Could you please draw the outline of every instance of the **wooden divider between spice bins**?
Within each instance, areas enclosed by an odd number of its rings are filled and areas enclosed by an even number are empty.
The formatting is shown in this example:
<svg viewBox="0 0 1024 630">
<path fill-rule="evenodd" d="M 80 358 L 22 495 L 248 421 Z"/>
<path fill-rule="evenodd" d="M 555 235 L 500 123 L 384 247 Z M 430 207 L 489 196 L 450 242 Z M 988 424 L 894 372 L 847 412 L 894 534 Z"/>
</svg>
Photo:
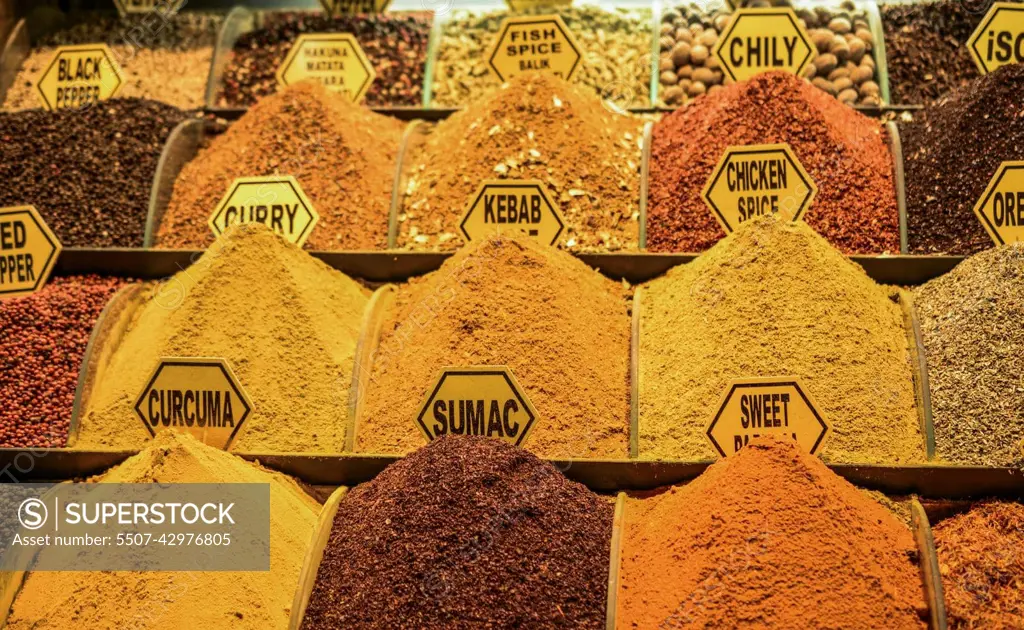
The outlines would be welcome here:
<svg viewBox="0 0 1024 630">
<path fill-rule="evenodd" d="M 893 164 L 893 171 L 897 204 L 899 227 L 900 253 L 904 255 L 908 254 L 908 222 L 906 202 L 906 193 L 905 176 L 902 144 L 898 127 L 893 121 L 887 121 L 885 125 Z"/>
<path fill-rule="evenodd" d="M 357 345 L 349 398 L 348 424 L 345 441 L 345 452 L 354 452 L 356 443 L 356 435 L 358 428 L 357 418 L 360 417 L 372 376 L 373 362 L 377 352 L 385 319 L 395 301 L 397 290 L 395 285 L 388 284 L 377 289 L 371 297 L 364 312 L 359 339 Z"/>
<path fill-rule="evenodd" d="M 22 64 L 31 52 L 31 46 L 26 19 L 22 18 L 15 25 L 7 37 L 4 47 L 0 55 L 0 103 L 5 102 L 7 92 L 13 85 Z"/>
<path fill-rule="evenodd" d="M 289 630 L 299 630 L 307 608 L 312 590 L 315 585 L 319 567 L 323 557 L 324 550 L 329 540 L 336 514 L 341 501 L 348 492 L 348 488 L 341 486 L 334 491 L 322 507 L 303 561 L 295 591 L 288 626 Z"/>
</svg>

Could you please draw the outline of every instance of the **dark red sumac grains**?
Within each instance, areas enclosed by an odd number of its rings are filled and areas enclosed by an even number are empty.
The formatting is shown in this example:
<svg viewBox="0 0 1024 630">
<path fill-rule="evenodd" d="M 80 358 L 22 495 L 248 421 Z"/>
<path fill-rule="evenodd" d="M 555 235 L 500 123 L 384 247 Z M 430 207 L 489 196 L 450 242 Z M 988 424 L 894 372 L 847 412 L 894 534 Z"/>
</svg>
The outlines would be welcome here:
<svg viewBox="0 0 1024 630">
<path fill-rule="evenodd" d="M 462 436 L 441 438 L 392 465 L 372 481 L 355 488 L 341 501 L 301 628 L 308 630 L 332 629 L 571 628 L 604 628 L 613 508 L 611 500 L 599 497 L 526 451 L 494 439 Z"/>
<path fill-rule="evenodd" d="M 994 245 L 972 210 L 1002 161 L 1024 160 L 1024 65 L 1008 65 L 990 74 L 980 77 L 923 110 L 914 114 L 912 122 L 899 122 L 904 158 L 909 251 L 915 254 L 973 254 Z"/>
<path fill-rule="evenodd" d="M 123 282 L 119 279 L 92 276 L 54 278 L 43 289 L 29 296 L 0 301 L 0 395 L 0 447 L 65 447 L 79 370 L 94 325 L 105 305 Z"/>
<path fill-rule="evenodd" d="M 818 195 L 803 220 L 845 254 L 900 252 L 899 223 L 892 159 L 887 136 L 879 122 L 857 112 L 799 78 L 778 72 L 764 74 L 700 97 L 663 118 L 653 129 L 647 223 L 647 249 L 658 252 L 698 252 L 707 249 L 725 235 L 701 197 L 701 190 L 727 148 L 733 145 L 788 143 L 818 186 Z"/>
</svg>

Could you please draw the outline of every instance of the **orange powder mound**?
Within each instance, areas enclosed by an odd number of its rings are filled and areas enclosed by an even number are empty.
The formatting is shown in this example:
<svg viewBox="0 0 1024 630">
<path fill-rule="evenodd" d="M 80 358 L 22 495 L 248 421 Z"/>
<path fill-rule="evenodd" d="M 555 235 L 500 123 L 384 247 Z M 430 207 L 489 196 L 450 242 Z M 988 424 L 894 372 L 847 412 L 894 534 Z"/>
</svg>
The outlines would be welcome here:
<svg viewBox="0 0 1024 630">
<path fill-rule="evenodd" d="M 713 465 L 693 483 L 627 502 L 617 611 L 619 628 L 925 628 L 928 614 L 915 542 L 910 530 L 883 507 L 791 442 L 761 437 L 731 457 Z"/>
</svg>

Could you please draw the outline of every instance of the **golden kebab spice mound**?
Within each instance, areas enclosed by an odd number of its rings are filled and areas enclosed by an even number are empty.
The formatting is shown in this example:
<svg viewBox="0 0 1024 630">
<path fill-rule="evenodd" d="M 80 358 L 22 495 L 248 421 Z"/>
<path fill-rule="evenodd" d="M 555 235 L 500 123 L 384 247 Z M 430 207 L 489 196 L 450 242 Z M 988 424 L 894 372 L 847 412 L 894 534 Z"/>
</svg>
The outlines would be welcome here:
<svg viewBox="0 0 1024 630">
<path fill-rule="evenodd" d="M 321 507 L 290 478 L 203 444 L 183 432 L 161 432 L 143 451 L 90 481 L 105 483 L 229 483 L 270 484 L 270 572 L 70 571 L 30 572 L 13 604 L 6 626 L 9 630 L 25 630 L 41 628 L 229 628 L 233 630 L 287 629 L 295 587 Z"/>
<path fill-rule="evenodd" d="M 376 353 L 367 398 L 356 429 L 357 451 L 373 453 L 407 453 L 423 445 L 426 439 L 416 424 L 417 414 L 445 366 L 508 366 L 539 414 L 523 446 L 541 457 L 627 458 L 628 452 L 629 402 L 628 379 L 630 336 L 629 289 L 606 278 L 571 255 L 524 238 L 495 237 L 465 246 L 435 272 L 413 280 L 399 291 L 397 302 L 384 325 L 380 345 Z"/>
<path fill-rule="evenodd" d="M 643 459 L 708 460 L 716 454 L 704 432 L 731 380 L 750 377 L 796 376 L 809 390 L 832 429 L 821 457 L 831 462 L 902 464 L 924 460 L 925 452 L 915 396 L 914 374 L 898 292 L 871 281 L 862 268 L 845 257 L 804 223 L 785 222 L 772 215 L 747 222 L 694 261 L 675 268 L 646 286 L 640 299 L 639 452 Z"/>
<path fill-rule="evenodd" d="M 131 449 L 141 447 L 149 437 L 133 406 L 162 357 L 225 357 L 254 407 L 230 449 L 242 452 L 339 452 L 343 450 L 355 352 L 369 291 L 278 236 L 261 224 L 245 224 L 229 228 L 193 265 L 164 282 L 148 288 L 106 370 L 98 380 L 82 416 L 78 440 L 71 446 L 82 449 Z"/>
</svg>

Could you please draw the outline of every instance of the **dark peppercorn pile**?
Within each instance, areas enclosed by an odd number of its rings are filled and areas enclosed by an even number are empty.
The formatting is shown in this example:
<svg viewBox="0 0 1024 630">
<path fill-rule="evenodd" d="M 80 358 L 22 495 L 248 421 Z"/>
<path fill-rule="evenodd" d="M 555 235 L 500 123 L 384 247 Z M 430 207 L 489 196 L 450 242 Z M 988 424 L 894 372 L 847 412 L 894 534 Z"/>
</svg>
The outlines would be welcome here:
<svg viewBox="0 0 1024 630">
<path fill-rule="evenodd" d="M 570 628 L 604 628 L 613 503 L 566 479 L 558 470 L 525 451 L 491 438 L 447 437 L 434 442 L 388 468 L 372 481 L 357 487 L 340 503 L 302 627 L 308 629 Z"/>
</svg>

